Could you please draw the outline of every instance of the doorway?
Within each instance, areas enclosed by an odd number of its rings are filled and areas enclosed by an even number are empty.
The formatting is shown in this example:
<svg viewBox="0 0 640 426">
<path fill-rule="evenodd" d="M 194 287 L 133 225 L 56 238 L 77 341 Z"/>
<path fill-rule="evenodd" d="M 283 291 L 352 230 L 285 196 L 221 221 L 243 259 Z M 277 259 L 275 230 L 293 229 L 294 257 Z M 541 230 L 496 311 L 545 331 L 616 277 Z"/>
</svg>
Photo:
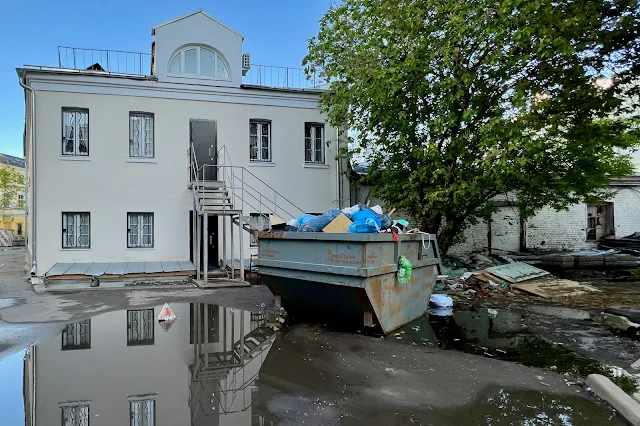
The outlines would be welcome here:
<svg viewBox="0 0 640 426">
<path fill-rule="evenodd" d="M 218 232 L 218 216 L 208 216 L 208 231 L 209 235 L 204 238 L 204 242 L 208 245 L 208 266 L 209 270 L 219 268 Z M 189 241 L 190 255 L 190 259 L 195 265 L 195 255 L 193 251 L 194 246 L 193 241 L 194 236 L 193 231 L 193 212 L 192 209 L 189 213 L 189 227 L 190 231 L 189 233 L 190 237 Z M 199 241 L 200 247 L 200 264 L 204 265 L 203 257 L 204 253 L 203 240 Z M 200 223 L 202 232 L 204 232 L 203 222 L 204 216 L 198 216 L 197 219 Z"/>
<path fill-rule="evenodd" d="M 193 147 L 198 166 L 201 170 L 198 171 L 198 178 L 202 180 L 217 180 L 217 170 L 215 166 L 217 163 L 217 122 L 210 120 L 194 119 L 190 119 L 189 123 L 190 141 Z"/>
</svg>

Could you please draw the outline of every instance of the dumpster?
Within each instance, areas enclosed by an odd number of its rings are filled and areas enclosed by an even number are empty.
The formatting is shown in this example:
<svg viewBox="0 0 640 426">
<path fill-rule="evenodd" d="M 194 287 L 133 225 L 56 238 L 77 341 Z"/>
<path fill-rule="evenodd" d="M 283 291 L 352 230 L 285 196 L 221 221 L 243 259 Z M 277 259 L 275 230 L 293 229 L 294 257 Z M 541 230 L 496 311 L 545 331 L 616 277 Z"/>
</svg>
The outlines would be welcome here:
<svg viewBox="0 0 640 426">
<path fill-rule="evenodd" d="M 316 314 L 335 317 L 336 315 L 358 320 L 368 326 L 379 324 L 384 333 L 388 333 L 423 315 L 427 309 L 432 290 L 437 278 L 440 262 L 435 235 L 425 234 L 399 234 L 397 243 L 390 234 L 314 233 L 282 232 L 259 232 L 258 237 L 258 257 L 256 261 L 263 281 L 276 297 L 276 301 L 289 313 Z M 399 283 L 397 276 L 399 256 L 404 256 L 411 262 L 413 269 L 409 283 Z"/>
</svg>

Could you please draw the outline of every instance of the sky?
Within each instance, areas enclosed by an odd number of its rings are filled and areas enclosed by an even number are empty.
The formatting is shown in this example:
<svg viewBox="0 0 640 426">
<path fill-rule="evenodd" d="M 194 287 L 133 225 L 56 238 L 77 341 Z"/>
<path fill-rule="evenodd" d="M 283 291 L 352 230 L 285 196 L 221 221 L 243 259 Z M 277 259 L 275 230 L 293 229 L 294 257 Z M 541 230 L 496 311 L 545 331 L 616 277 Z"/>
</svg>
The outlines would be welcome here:
<svg viewBox="0 0 640 426">
<path fill-rule="evenodd" d="M 3 424 L 10 425 L 21 425 L 25 424 L 24 417 L 23 384 L 23 362 L 25 351 L 20 351 L 4 359 L 0 363 L 0 377 L 2 377 L 2 386 L 0 386 L 0 411 Z"/>
<path fill-rule="evenodd" d="M 308 40 L 316 34 L 319 28 L 318 22 L 328 7 L 330 0 L 263 0 L 223 1 L 219 0 L 199 1 L 185 0 L 181 1 L 157 0 L 153 2 L 117 0 L 67 0 L 63 2 L 52 0 L 29 0 L 28 7 L 20 1 L 0 0 L 0 45 L 2 52 L 0 56 L 0 152 L 21 157 L 24 122 L 24 91 L 19 85 L 15 69 L 24 65 L 58 66 L 58 46 L 118 50 L 149 53 L 152 40 L 151 27 L 198 9 L 203 10 L 245 36 L 243 52 L 251 54 L 252 63 L 299 68 L 307 50 Z"/>
</svg>

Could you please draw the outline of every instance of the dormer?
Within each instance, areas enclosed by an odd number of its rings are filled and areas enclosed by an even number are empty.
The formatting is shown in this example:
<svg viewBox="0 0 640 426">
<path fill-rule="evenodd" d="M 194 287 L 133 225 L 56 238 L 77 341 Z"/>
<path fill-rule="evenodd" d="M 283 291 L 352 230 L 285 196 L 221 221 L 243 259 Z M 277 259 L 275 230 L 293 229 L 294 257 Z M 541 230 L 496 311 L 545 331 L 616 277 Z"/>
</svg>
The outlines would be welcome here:
<svg viewBox="0 0 640 426">
<path fill-rule="evenodd" d="M 165 82 L 236 87 L 240 87 L 242 80 L 243 59 L 242 54 L 242 45 L 244 38 L 241 34 L 212 17 L 202 10 L 199 10 L 153 27 L 152 34 L 154 38 L 153 57 L 154 75 L 161 81 Z"/>
</svg>

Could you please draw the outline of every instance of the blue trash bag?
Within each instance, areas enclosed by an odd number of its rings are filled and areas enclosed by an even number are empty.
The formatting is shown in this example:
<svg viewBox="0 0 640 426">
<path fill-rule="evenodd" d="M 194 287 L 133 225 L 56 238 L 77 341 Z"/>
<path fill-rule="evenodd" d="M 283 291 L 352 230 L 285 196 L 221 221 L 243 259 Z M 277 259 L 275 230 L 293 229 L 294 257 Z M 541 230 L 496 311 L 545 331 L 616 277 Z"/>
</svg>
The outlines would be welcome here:
<svg viewBox="0 0 640 426">
<path fill-rule="evenodd" d="M 330 210 L 320 216 L 315 216 L 311 219 L 305 222 L 300 229 L 300 232 L 319 232 L 341 213 L 341 210 L 333 209 L 335 210 Z"/>
<path fill-rule="evenodd" d="M 349 233 L 377 233 L 380 228 L 379 223 L 376 218 L 366 217 L 368 218 L 363 218 L 353 222 L 349 227 L 348 230 Z"/>
<path fill-rule="evenodd" d="M 372 211 L 366 207 L 366 208 L 354 213 L 351 218 L 353 222 L 361 222 L 364 224 L 365 219 L 371 219 L 375 222 L 377 229 L 381 229 L 382 225 L 377 215 Z"/>
<path fill-rule="evenodd" d="M 355 222 L 357 217 L 357 214 L 363 212 L 369 212 L 376 217 L 380 224 L 379 229 L 384 230 L 388 229 L 393 225 L 393 221 L 389 215 L 383 214 L 379 214 L 374 211 L 368 206 L 362 203 L 358 205 L 360 210 L 352 215 L 351 219 Z"/>
<path fill-rule="evenodd" d="M 297 224 L 298 230 L 300 230 L 304 224 L 308 222 L 310 220 L 316 217 L 316 216 L 309 214 L 303 214 L 297 218 Z"/>
</svg>

